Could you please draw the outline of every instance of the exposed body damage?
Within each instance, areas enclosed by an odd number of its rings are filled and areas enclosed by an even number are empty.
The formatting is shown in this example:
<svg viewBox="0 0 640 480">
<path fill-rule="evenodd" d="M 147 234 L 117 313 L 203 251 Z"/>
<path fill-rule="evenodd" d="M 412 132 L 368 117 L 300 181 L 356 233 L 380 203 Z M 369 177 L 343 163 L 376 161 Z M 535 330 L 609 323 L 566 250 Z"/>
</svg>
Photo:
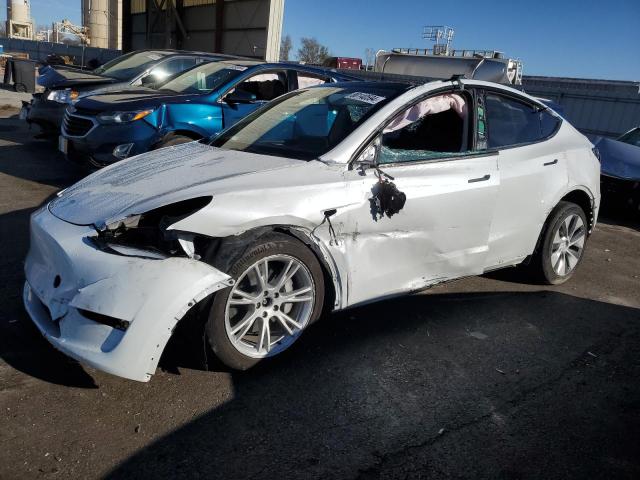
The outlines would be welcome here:
<svg viewBox="0 0 640 480">
<path fill-rule="evenodd" d="M 92 227 L 70 225 L 50 215 L 44 208 L 32 215 L 31 226 L 31 244 L 40 248 L 31 248 L 25 264 L 26 281 L 23 298 L 27 309 L 40 331 L 59 350 L 96 368 L 134 380 L 147 381 L 155 371 L 161 354 L 175 326 L 191 307 L 211 293 L 233 283 L 230 277 L 201 262 L 184 258 L 171 258 L 156 260 L 103 253 L 86 241 L 97 233 Z M 111 326 L 118 320 L 117 328 Z"/>
<path fill-rule="evenodd" d="M 67 190 L 32 218 L 32 246 L 26 265 L 25 303 L 39 328 L 56 347 L 93 366 L 131 379 L 148 380 L 176 323 L 190 307 L 210 294 L 234 283 L 227 270 L 213 268 L 198 242 L 228 241 L 232 239 L 249 244 L 268 231 L 286 232 L 307 244 L 319 259 L 332 286 L 333 310 L 418 290 L 448 280 L 520 263 L 535 251 L 548 216 L 566 195 L 583 195 L 591 226 L 595 223 L 599 199 L 597 162 L 584 162 L 591 145 L 564 121 L 550 140 L 506 151 L 488 150 L 447 159 L 391 163 L 368 169 L 366 162 L 354 163 L 383 121 L 414 98 L 453 87 L 451 83 L 439 82 L 411 89 L 376 112 L 332 151 L 309 161 L 218 148 L 194 142 L 135 157 L 91 175 Z M 156 257 L 145 258 L 134 250 L 114 254 L 91 242 L 105 233 L 140 229 L 145 214 L 198 198 L 206 200 L 201 206 L 161 222 L 164 237 L 178 242 L 173 250 L 162 245 Z M 380 212 L 378 193 L 385 179 L 394 182 L 395 208 Z M 84 317 L 83 310 L 128 322 L 114 327 Z M 468 82 L 483 87 L 492 84 Z M 48 307 L 47 316 L 40 305 Z"/>
</svg>

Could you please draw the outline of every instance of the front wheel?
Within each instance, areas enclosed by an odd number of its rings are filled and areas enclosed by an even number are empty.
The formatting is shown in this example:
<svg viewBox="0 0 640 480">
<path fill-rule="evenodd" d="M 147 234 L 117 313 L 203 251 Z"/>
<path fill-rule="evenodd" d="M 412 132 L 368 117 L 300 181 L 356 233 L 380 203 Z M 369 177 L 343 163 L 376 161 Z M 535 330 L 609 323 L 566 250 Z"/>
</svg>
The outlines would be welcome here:
<svg viewBox="0 0 640 480">
<path fill-rule="evenodd" d="M 247 249 L 233 265 L 228 273 L 236 280 L 234 286 L 216 294 L 212 303 L 206 328 L 208 340 L 214 352 L 223 363 L 232 368 L 242 370 L 248 369 L 263 359 L 277 355 L 291 346 L 299 337 L 307 326 L 319 317 L 323 305 L 324 293 L 324 279 L 320 265 L 314 254 L 302 243 L 284 234 L 269 234 Z"/>
<path fill-rule="evenodd" d="M 166 137 L 156 145 L 155 145 L 154 149 L 158 149 L 170 146 L 174 146 L 194 141 L 195 140 L 191 138 L 183 135 L 171 135 Z"/>
<path fill-rule="evenodd" d="M 546 226 L 540 247 L 534 258 L 533 267 L 545 283 L 552 285 L 562 284 L 572 277 L 583 257 L 588 231 L 586 215 L 581 207 L 573 203 L 562 201 L 552 212 Z"/>
</svg>

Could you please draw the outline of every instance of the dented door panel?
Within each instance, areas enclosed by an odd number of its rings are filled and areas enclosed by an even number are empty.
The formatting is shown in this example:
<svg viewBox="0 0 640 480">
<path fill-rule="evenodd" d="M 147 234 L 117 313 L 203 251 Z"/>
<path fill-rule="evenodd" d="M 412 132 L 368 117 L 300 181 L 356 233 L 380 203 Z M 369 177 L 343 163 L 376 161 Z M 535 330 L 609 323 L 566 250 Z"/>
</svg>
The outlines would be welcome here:
<svg viewBox="0 0 640 480">
<path fill-rule="evenodd" d="M 380 215 L 372 204 L 372 190 L 378 181 L 373 169 L 364 172 L 350 171 L 346 176 L 351 195 L 360 199 L 358 207 L 337 213 L 334 222 L 339 227 L 340 249 L 343 253 L 348 270 L 348 304 L 353 305 L 378 297 L 416 290 L 451 278 L 481 273 L 485 267 L 490 227 L 498 191 L 499 179 L 495 154 L 481 157 L 471 157 L 447 161 L 386 165 L 382 170 L 393 177 L 393 182 L 406 196 L 406 202 L 401 211 L 390 217 Z"/>
</svg>

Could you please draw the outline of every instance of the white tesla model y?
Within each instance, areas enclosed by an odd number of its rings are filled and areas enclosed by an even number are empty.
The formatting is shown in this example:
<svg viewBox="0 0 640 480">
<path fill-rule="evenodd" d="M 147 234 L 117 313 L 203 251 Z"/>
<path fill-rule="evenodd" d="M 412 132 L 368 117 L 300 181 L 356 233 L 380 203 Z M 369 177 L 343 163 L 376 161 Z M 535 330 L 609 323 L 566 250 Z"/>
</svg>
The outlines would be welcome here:
<svg viewBox="0 0 640 480">
<path fill-rule="evenodd" d="M 379 82 L 357 82 L 310 87 L 278 98 L 210 141 L 170 147 L 134 157 L 93 174 L 65 190 L 31 216 L 31 246 L 26 262 L 25 306 L 39 329 L 56 348 L 90 366 L 134 380 L 148 381 L 177 323 L 191 310 L 201 311 L 209 344 L 221 360 L 233 368 L 245 369 L 288 348 L 321 313 L 424 289 L 445 281 L 527 262 L 546 283 L 559 284 L 570 278 L 582 259 L 587 239 L 598 217 L 600 165 L 589 141 L 543 103 L 521 92 L 488 82 L 456 80 L 415 85 Z"/>
</svg>

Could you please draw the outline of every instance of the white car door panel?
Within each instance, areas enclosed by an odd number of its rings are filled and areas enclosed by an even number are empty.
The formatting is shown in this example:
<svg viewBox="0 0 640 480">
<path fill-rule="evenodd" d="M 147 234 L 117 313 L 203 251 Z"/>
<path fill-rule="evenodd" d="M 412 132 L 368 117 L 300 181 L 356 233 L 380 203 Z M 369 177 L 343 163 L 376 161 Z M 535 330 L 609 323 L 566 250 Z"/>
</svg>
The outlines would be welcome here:
<svg viewBox="0 0 640 480">
<path fill-rule="evenodd" d="M 333 221 L 338 231 L 341 249 L 348 252 L 348 304 L 353 305 L 379 296 L 415 290 L 449 279 L 482 273 L 486 265 L 490 227 L 500 182 L 496 154 L 434 162 L 412 162 L 382 166 L 382 171 L 394 177 L 393 184 L 407 196 L 404 208 L 390 217 L 377 215 L 372 206 L 372 189 L 378 180 L 373 169 L 347 172 L 346 177 L 352 197 L 362 198 L 358 206 L 339 211 Z"/>
<path fill-rule="evenodd" d="M 565 154 L 555 152 L 553 146 L 545 142 L 521 147 L 501 150 L 498 160 L 498 166 L 501 176 L 501 184 L 490 239 L 489 267 L 520 260 L 533 253 L 540 233 L 548 215 L 555 205 L 558 193 L 566 190 L 568 179 Z"/>
<path fill-rule="evenodd" d="M 488 129 L 488 147 L 499 149 L 498 166 L 502 178 L 489 242 L 488 269 L 518 263 L 533 252 L 547 216 L 556 204 L 559 192 L 564 192 L 568 182 L 567 157 L 553 136 L 560 125 L 560 118 L 537 105 L 530 104 L 522 99 L 487 90 L 485 100 Z"/>
</svg>

